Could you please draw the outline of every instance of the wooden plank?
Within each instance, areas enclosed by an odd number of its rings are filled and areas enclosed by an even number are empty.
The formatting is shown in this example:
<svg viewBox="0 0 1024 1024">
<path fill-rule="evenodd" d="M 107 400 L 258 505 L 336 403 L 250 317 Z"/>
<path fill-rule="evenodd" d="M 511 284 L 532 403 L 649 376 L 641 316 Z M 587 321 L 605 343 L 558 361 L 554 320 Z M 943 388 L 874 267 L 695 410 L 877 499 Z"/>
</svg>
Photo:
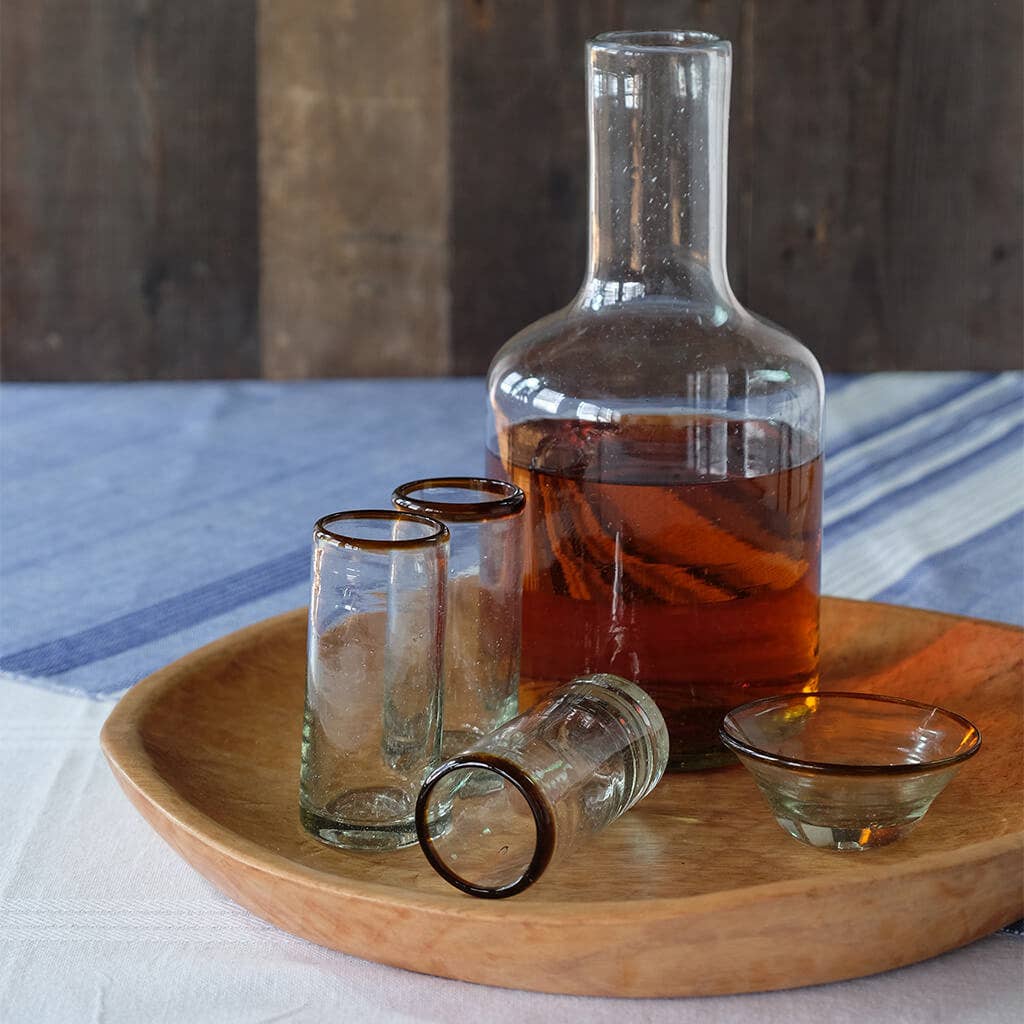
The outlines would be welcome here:
<svg viewBox="0 0 1024 1024">
<path fill-rule="evenodd" d="M 586 129 L 583 44 L 588 37 L 617 26 L 614 2 L 566 3 L 555 0 L 453 0 L 451 18 L 451 196 L 452 294 L 451 317 L 453 368 L 458 373 L 481 373 L 502 343 L 522 326 L 566 303 L 580 286 L 586 254 Z"/>
<path fill-rule="evenodd" d="M 826 367 L 834 370 L 996 368 L 1020 366 L 1021 331 L 1021 4 L 1009 0 L 979 6 L 944 0 L 929 3 L 846 0 L 841 3 L 757 4 L 754 33 L 756 154 L 748 271 L 750 307 L 793 329 L 818 355 Z"/>
<path fill-rule="evenodd" d="M 444 373 L 448 368 L 447 169 L 448 165 L 447 14 L 445 5 L 408 0 L 344 0 L 326 5 L 322 0 L 262 1 L 260 8 L 260 119 L 262 347 L 264 375 L 271 377 L 346 375 L 415 375 Z"/>
<path fill-rule="evenodd" d="M 885 275 L 887 308 L 881 365 L 930 365 L 937 369 L 954 369 L 966 363 L 979 368 L 1021 367 L 1024 266 L 1022 262 L 1024 115 L 1022 99 L 1022 45 L 1024 41 L 1024 6 L 1017 0 L 996 0 L 983 12 L 974 5 L 947 0 L 927 6 L 904 3 L 899 62 L 902 70 L 896 88 L 890 139 L 892 157 L 886 187 L 891 274 Z"/>
<path fill-rule="evenodd" d="M 2 284 L 0 304 L 4 338 L 4 374 L 10 379 L 97 379 L 247 376 L 258 372 L 256 337 L 257 256 L 255 147 L 254 24 L 252 0 L 228 0 L 211 6 L 194 0 L 171 4 L 114 0 L 98 5 L 67 0 L 5 5 L 2 39 Z"/>
</svg>

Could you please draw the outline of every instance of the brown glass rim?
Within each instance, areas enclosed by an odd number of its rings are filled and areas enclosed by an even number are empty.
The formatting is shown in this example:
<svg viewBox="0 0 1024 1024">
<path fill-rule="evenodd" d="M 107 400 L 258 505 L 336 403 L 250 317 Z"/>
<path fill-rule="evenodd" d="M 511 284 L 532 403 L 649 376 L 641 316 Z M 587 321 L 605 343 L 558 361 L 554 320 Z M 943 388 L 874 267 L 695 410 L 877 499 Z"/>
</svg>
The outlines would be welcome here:
<svg viewBox="0 0 1024 1024">
<path fill-rule="evenodd" d="M 525 494 L 521 488 L 509 482 L 494 479 L 473 477 L 446 477 L 416 480 L 405 483 L 395 488 L 392 494 L 392 500 L 395 507 L 407 512 L 428 516 L 434 516 L 454 522 L 469 522 L 493 520 L 519 514 L 525 506 Z M 494 492 L 502 495 L 490 501 L 472 502 L 444 502 L 410 497 L 410 493 L 427 488 L 457 488 L 485 493 Z"/>
<path fill-rule="evenodd" d="M 731 750 L 760 762 L 807 772 L 863 776 L 884 774 L 901 775 L 931 772 L 959 764 L 976 754 L 981 745 L 981 733 L 968 718 L 940 706 L 893 696 L 847 691 L 825 691 L 782 694 L 759 699 L 737 707 L 727 714 L 719 731 L 720 740 Z M 923 710 L 940 712 L 964 727 L 965 731 L 974 733 L 974 741 L 966 750 L 946 758 L 918 763 L 856 765 L 833 762 L 823 762 L 784 757 L 748 743 L 728 731 L 730 720 L 737 713 L 768 705 L 807 699 L 844 698 L 910 706 Z"/>
<path fill-rule="evenodd" d="M 421 789 L 416 803 L 415 822 L 420 846 L 433 869 L 453 886 L 470 895 L 492 899 L 507 898 L 525 890 L 543 874 L 550 862 L 555 846 L 555 821 L 553 809 L 532 778 L 517 764 L 501 756 L 480 752 L 469 752 L 453 757 L 436 769 L 428 778 Z M 536 829 L 536 846 L 529 865 L 517 880 L 504 886 L 488 887 L 471 882 L 454 872 L 436 851 L 427 816 L 428 803 L 432 792 L 440 780 L 453 772 L 466 769 L 479 769 L 493 772 L 514 785 L 526 801 L 533 815 Z"/>
<path fill-rule="evenodd" d="M 619 30 L 600 34 L 589 41 L 589 46 L 607 50 L 620 51 L 639 51 L 662 52 L 731 50 L 730 42 L 715 34 L 692 30 L 652 30 L 642 31 Z"/>
<path fill-rule="evenodd" d="M 449 532 L 443 523 L 424 515 L 392 510 L 352 510 L 332 513 L 319 519 L 315 524 L 313 532 L 314 540 L 328 540 L 347 547 L 373 551 L 404 550 L 434 547 L 446 544 L 449 539 Z M 332 523 L 344 520 L 373 520 L 412 521 L 431 527 L 432 533 L 423 537 L 394 539 L 389 540 L 353 537 L 330 528 Z"/>
</svg>

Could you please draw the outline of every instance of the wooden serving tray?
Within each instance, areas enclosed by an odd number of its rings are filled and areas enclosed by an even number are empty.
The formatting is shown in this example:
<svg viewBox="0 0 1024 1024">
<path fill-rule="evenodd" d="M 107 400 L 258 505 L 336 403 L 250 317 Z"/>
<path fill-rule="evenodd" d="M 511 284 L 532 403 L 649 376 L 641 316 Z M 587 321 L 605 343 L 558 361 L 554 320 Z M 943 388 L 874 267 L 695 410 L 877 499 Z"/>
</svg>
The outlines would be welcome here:
<svg viewBox="0 0 1024 1024">
<path fill-rule="evenodd" d="M 778 828 L 749 775 L 740 767 L 668 777 L 648 799 L 525 893 L 506 901 L 484 901 L 461 895 L 433 873 L 418 848 L 380 855 L 334 851 L 306 836 L 297 820 L 297 781 L 305 671 L 306 616 L 302 609 L 268 620 L 196 651 L 138 684 L 119 702 L 102 731 L 102 747 L 121 786 L 146 819 L 179 853 L 234 901 L 289 932 L 343 952 L 412 970 L 482 983 L 552 992 L 626 996 L 718 994 L 792 987 L 856 977 L 921 960 L 969 942 L 1023 915 L 1024 830 L 1021 657 L 1024 633 L 1012 627 L 890 606 L 825 598 L 823 605 L 823 688 L 868 690 L 935 702 L 967 715 L 979 725 L 984 742 L 908 840 L 872 852 L 840 854 L 803 847 Z"/>
</svg>

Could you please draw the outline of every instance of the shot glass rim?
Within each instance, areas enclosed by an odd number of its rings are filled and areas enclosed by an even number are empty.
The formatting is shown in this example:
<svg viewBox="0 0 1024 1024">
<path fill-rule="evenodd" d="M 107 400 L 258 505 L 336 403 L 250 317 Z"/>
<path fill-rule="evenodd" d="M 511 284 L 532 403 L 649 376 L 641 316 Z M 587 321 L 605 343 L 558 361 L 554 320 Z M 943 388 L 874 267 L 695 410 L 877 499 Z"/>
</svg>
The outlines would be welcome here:
<svg viewBox="0 0 1024 1024">
<path fill-rule="evenodd" d="M 727 713 L 719 730 L 719 737 L 726 746 L 738 754 L 766 764 L 805 772 L 838 775 L 900 775 L 929 773 L 960 764 L 976 754 L 981 746 L 981 734 L 976 725 L 964 716 L 935 704 L 881 694 L 846 691 L 783 693 L 758 699 L 736 707 Z M 876 763 L 855 764 L 809 760 L 784 756 L 748 742 L 729 730 L 735 715 L 763 706 L 786 702 L 805 701 L 809 698 L 821 699 L 843 698 L 907 706 L 943 714 L 963 727 L 966 735 L 973 732 L 973 742 L 966 749 L 948 757 L 913 763 L 886 764 Z"/>
<path fill-rule="evenodd" d="M 325 540 L 350 548 L 381 551 L 435 547 L 447 543 L 450 535 L 444 523 L 425 515 L 403 511 L 360 509 L 330 513 L 317 520 L 313 530 L 314 540 Z M 330 528 L 333 523 L 346 520 L 382 520 L 414 522 L 431 527 L 432 532 L 422 537 L 412 538 L 380 539 L 354 537 Z"/>
<path fill-rule="evenodd" d="M 468 752 L 453 756 L 433 771 L 421 787 L 415 810 L 415 822 L 420 848 L 435 871 L 450 884 L 469 895 L 494 899 L 510 897 L 523 891 L 534 883 L 546 870 L 554 853 L 555 837 L 555 818 L 553 808 L 529 774 L 512 761 L 494 754 L 479 752 Z M 536 845 L 530 863 L 517 880 L 504 886 L 482 886 L 471 882 L 455 872 L 438 854 L 434 845 L 435 837 L 431 835 L 427 812 L 430 797 L 437 783 L 457 770 L 478 769 L 492 772 L 514 785 L 526 801 L 532 813 L 536 830 Z"/>
<path fill-rule="evenodd" d="M 519 514 L 525 506 L 525 494 L 521 488 L 507 481 L 481 477 L 462 477 L 452 476 L 413 480 L 399 485 L 392 491 L 392 501 L 396 507 L 411 514 L 441 517 L 450 521 L 469 522 L 493 520 Z M 503 495 L 490 501 L 470 502 L 444 502 L 409 497 L 412 491 L 444 487 L 483 492 L 497 492 Z"/>
</svg>

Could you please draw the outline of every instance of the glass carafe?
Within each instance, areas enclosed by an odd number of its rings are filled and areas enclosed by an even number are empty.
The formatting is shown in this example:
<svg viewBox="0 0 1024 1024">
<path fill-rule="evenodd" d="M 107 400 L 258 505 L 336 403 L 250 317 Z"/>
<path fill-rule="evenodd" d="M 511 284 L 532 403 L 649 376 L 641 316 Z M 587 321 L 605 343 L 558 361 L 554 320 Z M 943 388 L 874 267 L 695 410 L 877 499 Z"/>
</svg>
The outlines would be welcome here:
<svg viewBox="0 0 1024 1024">
<path fill-rule="evenodd" d="M 584 673 L 611 672 L 637 682 L 653 696 L 669 724 L 671 769 L 703 768 L 730 760 L 716 736 L 725 712 L 758 696 L 817 688 L 823 380 L 814 356 L 789 333 L 743 309 L 730 289 L 725 258 L 727 132 L 731 47 L 724 39 L 692 31 L 600 35 L 586 46 L 591 177 L 589 266 L 580 291 L 569 305 L 520 331 L 497 353 L 489 372 L 488 468 L 522 487 L 528 497 L 521 701 L 525 708 L 552 686 Z"/>
</svg>

